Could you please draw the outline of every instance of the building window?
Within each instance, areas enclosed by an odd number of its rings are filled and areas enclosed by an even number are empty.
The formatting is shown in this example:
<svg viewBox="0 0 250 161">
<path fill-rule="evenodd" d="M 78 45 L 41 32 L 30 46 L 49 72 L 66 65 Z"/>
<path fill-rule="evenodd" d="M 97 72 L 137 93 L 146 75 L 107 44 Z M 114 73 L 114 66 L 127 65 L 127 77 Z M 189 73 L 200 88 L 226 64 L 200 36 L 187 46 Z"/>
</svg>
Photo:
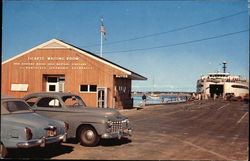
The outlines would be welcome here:
<svg viewBox="0 0 250 161">
<path fill-rule="evenodd" d="M 57 77 L 48 77 L 47 82 L 57 83 L 58 81 Z"/>
<path fill-rule="evenodd" d="M 97 85 L 90 85 L 89 87 L 89 91 L 92 92 L 96 92 L 97 90 Z"/>
<path fill-rule="evenodd" d="M 54 85 L 49 85 L 49 91 L 55 91 L 56 86 Z"/>
<path fill-rule="evenodd" d="M 97 90 L 97 85 L 80 85 L 80 92 L 96 92 Z"/>
<path fill-rule="evenodd" d="M 88 92 L 88 85 L 80 85 L 80 92 Z"/>
<path fill-rule="evenodd" d="M 126 93 L 126 86 L 123 87 L 123 92 Z"/>
</svg>

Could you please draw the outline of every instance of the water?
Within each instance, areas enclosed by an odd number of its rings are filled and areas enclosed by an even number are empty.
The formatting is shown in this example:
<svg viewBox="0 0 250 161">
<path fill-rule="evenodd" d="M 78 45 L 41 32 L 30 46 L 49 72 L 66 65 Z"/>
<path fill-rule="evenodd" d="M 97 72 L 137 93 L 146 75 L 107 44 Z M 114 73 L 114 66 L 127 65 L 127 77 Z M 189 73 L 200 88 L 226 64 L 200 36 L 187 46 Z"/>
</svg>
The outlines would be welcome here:
<svg viewBox="0 0 250 161">
<path fill-rule="evenodd" d="M 186 101 L 186 97 L 184 96 L 180 96 L 180 100 L 178 100 L 177 96 L 173 95 L 160 95 L 162 96 L 158 96 L 161 98 L 156 98 L 152 99 L 151 97 L 147 96 L 146 104 L 158 104 L 165 103 L 180 102 Z M 133 96 L 133 104 L 134 102 L 133 106 L 135 107 L 137 107 L 141 106 L 142 102 L 142 96 L 138 95 L 139 96 Z"/>
</svg>

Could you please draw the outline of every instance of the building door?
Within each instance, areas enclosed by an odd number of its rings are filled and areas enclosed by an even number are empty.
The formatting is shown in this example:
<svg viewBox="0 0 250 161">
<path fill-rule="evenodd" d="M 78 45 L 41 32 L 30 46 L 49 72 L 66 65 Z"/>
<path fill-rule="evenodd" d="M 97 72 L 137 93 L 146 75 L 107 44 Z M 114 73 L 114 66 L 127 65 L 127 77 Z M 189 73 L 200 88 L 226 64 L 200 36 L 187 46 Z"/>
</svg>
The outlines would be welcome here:
<svg viewBox="0 0 250 161">
<path fill-rule="evenodd" d="M 107 108 L 107 88 L 97 88 L 97 94 L 98 92 L 97 97 L 97 106 L 100 108 Z"/>
<path fill-rule="evenodd" d="M 46 91 L 49 92 L 64 92 L 64 84 L 65 80 L 64 76 L 47 76 L 46 79 Z"/>
</svg>

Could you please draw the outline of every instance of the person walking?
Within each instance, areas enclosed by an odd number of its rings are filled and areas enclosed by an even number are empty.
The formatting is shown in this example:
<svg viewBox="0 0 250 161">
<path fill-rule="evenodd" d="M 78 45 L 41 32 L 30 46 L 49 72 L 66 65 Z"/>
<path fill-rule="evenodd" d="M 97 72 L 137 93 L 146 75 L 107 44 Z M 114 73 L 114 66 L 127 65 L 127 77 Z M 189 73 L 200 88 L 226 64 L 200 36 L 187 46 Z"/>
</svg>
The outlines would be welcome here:
<svg viewBox="0 0 250 161">
<path fill-rule="evenodd" d="M 180 96 L 181 95 L 177 94 L 177 100 L 180 101 Z"/>
<path fill-rule="evenodd" d="M 213 99 L 215 100 L 217 97 L 216 93 L 214 93 Z"/>
<path fill-rule="evenodd" d="M 147 98 L 145 94 L 143 94 L 142 99 L 142 106 L 145 106 L 146 104 L 146 98 Z"/>
</svg>

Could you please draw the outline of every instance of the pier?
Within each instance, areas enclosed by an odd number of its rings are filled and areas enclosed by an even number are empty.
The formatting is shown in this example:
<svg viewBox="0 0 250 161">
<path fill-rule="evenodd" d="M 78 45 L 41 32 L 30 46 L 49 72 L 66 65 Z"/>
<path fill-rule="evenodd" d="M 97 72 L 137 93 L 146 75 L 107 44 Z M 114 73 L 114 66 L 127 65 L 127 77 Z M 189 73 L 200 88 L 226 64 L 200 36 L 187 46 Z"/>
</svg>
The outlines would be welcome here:
<svg viewBox="0 0 250 161">
<path fill-rule="evenodd" d="M 141 95 L 145 94 L 146 96 L 150 96 L 152 93 L 158 96 L 165 95 L 171 95 L 178 96 L 176 95 L 185 96 L 189 96 L 193 94 L 194 93 L 196 92 L 171 92 L 159 91 L 155 91 L 151 92 L 153 91 L 148 92 L 150 91 L 144 92 L 139 92 L 135 91 L 130 95 L 135 96 Z"/>
</svg>

